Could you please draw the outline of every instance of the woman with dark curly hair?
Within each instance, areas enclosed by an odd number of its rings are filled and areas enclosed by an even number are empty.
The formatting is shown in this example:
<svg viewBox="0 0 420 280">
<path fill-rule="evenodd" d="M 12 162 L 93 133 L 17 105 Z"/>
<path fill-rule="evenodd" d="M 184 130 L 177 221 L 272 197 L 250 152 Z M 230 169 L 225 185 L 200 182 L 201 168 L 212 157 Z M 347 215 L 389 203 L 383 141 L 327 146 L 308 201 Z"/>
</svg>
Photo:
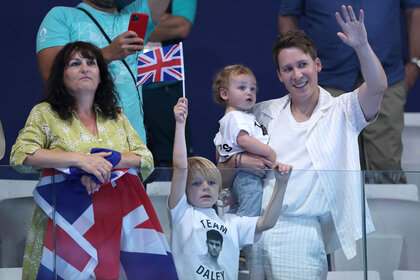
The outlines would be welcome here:
<svg viewBox="0 0 420 280">
<path fill-rule="evenodd" d="M 121 160 L 115 168 L 139 167 L 152 167 L 152 156 L 137 134 L 132 128 L 121 108 L 117 106 L 118 95 L 114 88 L 114 84 L 106 63 L 99 49 L 90 43 L 78 41 L 66 45 L 58 54 L 53 64 L 45 95 L 42 102 L 33 108 L 24 128 L 20 132 L 15 144 L 12 148 L 11 165 L 26 165 L 44 168 L 65 168 L 71 166 L 77 167 L 93 175 L 101 182 L 109 181 L 112 165 L 105 159 L 111 152 L 88 154 L 91 148 L 108 148 L 121 152 Z M 83 177 L 88 193 L 92 193 L 99 185 Z"/>
<path fill-rule="evenodd" d="M 117 106 L 118 97 L 106 63 L 99 49 L 92 44 L 80 41 L 67 44 L 61 49 L 54 61 L 43 102 L 33 108 L 24 128 L 20 132 L 12 151 L 10 161 L 12 165 L 21 165 L 45 168 L 43 172 L 54 169 L 60 179 L 55 179 L 56 192 L 51 195 L 57 197 L 57 211 L 69 204 L 67 211 L 74 216 L 81 206 L 91 204 L 94 223 L 84 221 L 84 226 L 77 225 L 59 218 L 56 223 L 71 237 L 71 241 L 83 240 L 75 246 L 70 246 L 70 251 L 59 250 L 60 232 L 57 228 L 57 252 L 66 262 L 57 262 L 57 274 L 64 279 L 87 279 L 91 277 L 98 279 L 119 279 L 120 262 L 124 266 L 124 262 L 120 258 L 128 252 L 122 253 L 123 242 L 136 235 L 137 225 L 133 221 L 133 227 L 121 226 L 127 214 L 139 205 L 143 205 L 155 228 L 160 229 L 156 216 L 148 198 L 135 172 L 126 169 L 134 167 L 153 167 L 152 155 L 128 121 L 121 108 Z M 37 199 L 41 194 L 38 190 L 43 181 L 44 176 L 33 193 L 37 204 L 31 222 L 25 251 L 23 269 L 23 279 L 46 279 L 44 272 L 49 269 L 47 238 L 50 228 L 52 215 L 48 210 L 50 206 Z M 85 267 L 78 270 L 69 264 L 72 257 L 76 263 L 83 257 L 73 252 L 76 247 L 89 252 Z M 79 176 L 75 183 L 66 172 L 74 176 L 75 168 Z M 66 188 L 70 190 L 70 195 L 59 200 Z M 67 202 L 71 195 L 78 198 L 72 204 Z M 72 181 L 65 188 L 60 185 L 62 181 Z M 127 275 L 131 269 L 128 263 L 124 268 Z M 83 209 L 80 213 L 88 213 L 90 208 Z M 140 262 L 134 262 L 134 266 L 139 266 Z M 162 248 L 167 246 L 163 241 Z M 169 263 L 173 260 L 170 256 Z"/>
<path fill-rule="evenodd" d="M 79 41 L 68 44 L 65 49 L 56 56 L 60 56 L 53 62 L 51 73 L 47 82 L 47 88 L 43 98 L 43 102 L 48 102 L 51 106 L 59 115 L 64 120 L 70 120 L 73 112 L 76 108 L 76 100 L 67 87 L 63 78 L 65 73 L 70 67 L 69 63 L 72 58 L 73 54 L 78 53 L 80 57 L 96 60 L 96 64 L 99 70 L 99 76 L 100 82 L 97 87 L 94 97 L 93 104 L 99 108 L 104 116 L 113 119 L 117 119 L 117 114 L 121 112 L 121 108 L 117 105 L 119 101 L 119 96 L 114 87 L 114 83 L 111 75 L 108 69 L 108 65 L 104 59 L 101 50 L 89 43 Z"/>
</svg>

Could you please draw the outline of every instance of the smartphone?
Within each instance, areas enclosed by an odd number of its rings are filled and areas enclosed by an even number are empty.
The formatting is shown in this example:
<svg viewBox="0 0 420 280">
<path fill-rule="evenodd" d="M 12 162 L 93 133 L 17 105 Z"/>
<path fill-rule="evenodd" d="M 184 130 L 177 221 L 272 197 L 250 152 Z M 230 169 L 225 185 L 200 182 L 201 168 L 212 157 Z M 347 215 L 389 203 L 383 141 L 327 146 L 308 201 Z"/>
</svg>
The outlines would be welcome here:
<svg viewBox="0 0 420 280">
<path fill-rule="evenodd" d="M 148 14 L 138 13 L 132 13 L 130 19 L 128 30 L 132 30 L 132 31 L 136 32 L 137 35 L 144 40 L 146 32 L 149 16 Z"/>
</svg>

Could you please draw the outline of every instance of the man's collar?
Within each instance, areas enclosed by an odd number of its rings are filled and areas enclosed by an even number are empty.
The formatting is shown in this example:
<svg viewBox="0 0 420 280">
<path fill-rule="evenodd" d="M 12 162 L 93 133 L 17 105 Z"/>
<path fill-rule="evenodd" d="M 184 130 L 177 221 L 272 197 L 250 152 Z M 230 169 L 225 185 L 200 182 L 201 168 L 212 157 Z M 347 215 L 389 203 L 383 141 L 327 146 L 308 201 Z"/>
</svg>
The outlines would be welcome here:
<svg viewBox="0 0 420 280">
<path fill-rule="evenodd" d="M 323 110 L 332 106 L 332 104 L 333 98 L 329 92 L 322 88 L 323 87 L 318 86 L 320 91 L 319 97 L 318 100 L 318 106 L 320 110 Z"/>
</svg>

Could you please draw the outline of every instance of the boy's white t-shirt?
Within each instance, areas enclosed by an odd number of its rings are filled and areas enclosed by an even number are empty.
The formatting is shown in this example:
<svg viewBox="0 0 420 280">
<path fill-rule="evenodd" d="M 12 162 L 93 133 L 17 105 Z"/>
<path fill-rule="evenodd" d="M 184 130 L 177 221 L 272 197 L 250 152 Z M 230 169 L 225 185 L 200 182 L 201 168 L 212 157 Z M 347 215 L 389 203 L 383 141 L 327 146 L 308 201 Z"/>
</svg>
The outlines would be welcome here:
<svg viewBox="0 0 420 280">
<path fill-rule="evenodd" d="M 223 162 L 229 159 L 231 156 L 240 152 L 246 151 L 237 145 L 237 137 L 240 131 L 243 130 L 247 132 L 250 136 L 258 140 L 264 144 L 267 144 L 269 140 L 269 136 L 265 133 L 265 136 L 261 126 L 256 120 L 253 114 L 241 111 L 231 111 L 219 120 L 220 128 L 214 139 L 214 143 L 218 152 L 220 156 L 219 161 Z"/>
<path fill-rule="evenodd" d="M 213 208 L 204 208 L 194 207 L 187 202 L 186 195 L 184 195 L 176 207 L 170 211 L 172 222 L 172 233 L 171 240 L 173 257 L 176 267 L 179 279 L 237 279 L 238 275 L 239 257 L 239 250 L 244 246 L 252 244 L 258 241 L 262 234 L 255 234 L 256 223 L 259 217 L 241 217 L 234 214 L 226 214 L 220 217 L 218 216 Z M 217 260 L 217 267 L 206 265 L 205 256 L 208 251 L 206 243 L 207 239 L 207 231 L 216 230 L 222 235 L 223 239 L 222 247 Z"/>
</svg>

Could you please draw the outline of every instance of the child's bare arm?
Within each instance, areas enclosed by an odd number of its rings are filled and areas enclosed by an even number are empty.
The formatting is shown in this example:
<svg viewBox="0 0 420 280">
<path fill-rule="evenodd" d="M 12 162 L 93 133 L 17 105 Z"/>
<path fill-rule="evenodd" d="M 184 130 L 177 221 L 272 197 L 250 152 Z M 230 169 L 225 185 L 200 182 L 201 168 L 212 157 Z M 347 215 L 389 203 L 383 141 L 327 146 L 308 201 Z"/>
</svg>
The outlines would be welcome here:
<svg viewBox="0 0 420 280">
<path fill-rule="evenodd" d="M 256 226 L 255 233 L 259 233 L 268 229 L 272 228 L 276 223 L 280 214 L 283 202 L 284 195 L 286 190 L 287 183 L 290 177 L 292 166 L 286 165 L 281 164 L 282 166 L 274 171 L 276 177 L 276 181 L 270 201 L 262 216 L 259 217 Z"/>
<path fill-rule="evenodd" d="M 168 201 L 168 205 L 169 209 L 173 209 L 179 202 L 184 194 L 185 194 L 185 190 L 187 181 L 187 155 L 185 135 L 185 129 L 186 117 L 188 113 L 188 100 L 185 98 L 179 98 L 178 102 L 174 107 L 174 114 L 176 121 L 173 154 L 173 166 L 174 168 L 171 186 L 171 189 Z"/>
<path fill-rule="evenodd" d="M 250 153 L 262 156 L 266 158 L 272 162 L 275 163 L 276 159 L 276 154 L 274 150 L 269 146 L 250 136 L 249 135 L 246 131 L 242 130 L 238 134 L 237 138 L 237 142 L 239 146 L 240 147 L 246 151 Z"/>
</svg>

